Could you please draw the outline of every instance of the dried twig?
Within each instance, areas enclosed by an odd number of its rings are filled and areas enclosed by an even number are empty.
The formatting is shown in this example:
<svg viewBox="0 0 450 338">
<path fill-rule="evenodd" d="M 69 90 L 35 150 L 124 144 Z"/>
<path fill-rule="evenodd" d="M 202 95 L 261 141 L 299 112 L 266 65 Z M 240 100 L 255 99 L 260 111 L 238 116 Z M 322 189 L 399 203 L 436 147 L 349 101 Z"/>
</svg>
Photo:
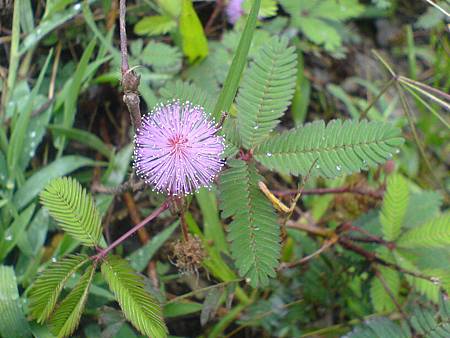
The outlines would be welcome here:
<svg viewBox="0 0 450 338">
<path fill-rule="evenodd" d="M 304 189 L 301 195 L 316 195 L 335 194 L 339 194 L 348 193 L 353 194 L 364 195 L 372 197 L 380 200 L 383 196 L 384 191 L 381 189 L 377 190 L 373 190 L 362 188 L 343 186 L 345 187 L 331 188 L 322 188 Z M 273 191 L 273 194 L 279 196 L 294 195 L 298 193 L 298 189 L 287 189 L 285 190 Z"/>
</svg>

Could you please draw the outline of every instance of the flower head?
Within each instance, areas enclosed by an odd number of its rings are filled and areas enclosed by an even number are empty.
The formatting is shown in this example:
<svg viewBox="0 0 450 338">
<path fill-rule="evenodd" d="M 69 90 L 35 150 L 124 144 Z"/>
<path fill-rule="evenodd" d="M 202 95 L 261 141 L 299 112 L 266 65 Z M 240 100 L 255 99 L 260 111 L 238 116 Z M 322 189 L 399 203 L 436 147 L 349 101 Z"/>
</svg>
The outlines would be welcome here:
<svg viewBox="0 0 450 338">
<path fill-rule="evenodd" d="M 140 176 L 157 191 L 164 192 L 170 195 L 183 195 L 191 193 L 202 187 L 209 186 L 224 164 L 221 158 L 224 148 L 224 139 L 217 135 L 218 128 L 208 117 L 202 107 L 192 105 L 188 102 L 181 104 L 177 101 L 168 104 L 157 106 L 152 113 L 143 118 L 141 127 L 135 134 L 134 166 L 138 175 Z"/>
<path fill-rule="evenodd" d="M 232 24 L 235 24 L 238 20 L 244 13 L 242 6 L 243 0 L 230 0 L 227 5 L 225 11 L 228 17 L 228 21 Z"/>
</svg>

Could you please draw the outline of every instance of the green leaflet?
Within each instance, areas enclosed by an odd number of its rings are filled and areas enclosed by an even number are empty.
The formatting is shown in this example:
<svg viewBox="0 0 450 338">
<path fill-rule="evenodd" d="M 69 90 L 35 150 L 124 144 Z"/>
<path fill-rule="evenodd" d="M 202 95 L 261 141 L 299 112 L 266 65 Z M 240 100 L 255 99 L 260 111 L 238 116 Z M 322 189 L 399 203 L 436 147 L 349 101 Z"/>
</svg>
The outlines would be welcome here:
<svg viewBox="0 0 450 338">
<path fill-rule="evenodd" d="M 450 323 L 449 312 L 448 312 L 450 308 L 448 302 L 445 302 L 440 296 L 440 307 L 439 312 L 429 309 L 419 307 L 415 309 L 414 314 L 411 319 L 411 323 L 415 331 L 422 337 L 430 337 L 434 338 L 441 337 L 450 337 Z"/>
<path fill-rule="evenodd" d="M 254 287 L 267 285 L 270 277 L 274 277 L 280 254 L 280 231 L 275 212 L 272 206 L 259 189 L 258 182 L 263 179 L 258 173 L 254 163 L 249 163 L 239 160 L 230 160 L 228 164 L 230 168 L 224 171 L 220 178 L 220 191 L 222 218 L 232 217 L 233 220 L 228 229 L 228 239 L 231 243 L 231 252 L 239 271 L 240 276 L 247 278 L 249 283 Z"/>
<path fill-rule="evenodd" d="M 268 136 L 268 135 L 278 123 L 279 119 L 287 108 L 294 94 L 296 82 L 296 74 L 297 56 L 293 47 L 288 48 L 288 39 L 275 37 L 264 44 L 251 65 L 246 71 L 236 99 L 238 124 L 238 129 L 246 148 L 252 148 Z"/>
<path fill-rule="evenodd" d="M 387 189 L 384 195 L 383 203 L 380 218 L 384 238 L 389 241 L 393 241 L 399 236 L 407 210 L 409 198 L 409 190 L 407 181 L 400 175 L 395 174 L 388 177 L 387 182 Z"/>
<path fill-rule="evenodd" d="M 95 272 L 95 266 L 91 265 L 80 279 L 74 288 L 60 304 L 51 318 L 49 325 L 53 334 L 57 335 L 58 338 L 69 337 L 77 328 L 87 300 L 91 283 Z"/>
<path fill-rule="evenodd" d="M 408 231 L 401 236 L 397 242 L 398 246 L 405 248 L 426 247 L 430 248 L 437 247 L 444 247 L 450 245 L 450 213 L 448 212 L 420 226 L 418 226 Z"/>
<path fill-rule="evenodd" d="M 370 338 L 374 337 L 381 338 L 411 338 L 410 331 L 398 325 L 394 322 L 387 318 L 383 317 L 380 317 L 372 319 L 366 321 L 361 325 L 357 327 L 351 332 L 344 337 L 351 338 Z"/>
<path fill-rule="evenodd" d="M 53 312 L 59 296 L 69 278 L 88 261 L 88 257 L 85 255 L 70 255 L 52 264 L 37 278 L 29 292 L 30 306 L 30 314 L 36 319 L 39 324 L 47 320 Z"/>
<path fill-rule="evenodd" d="M 184 53 L 188 58 L 191 63 L 202 59 L 208 55 L 208 41 L 206 37 L 201 23 L 195 11 L 191 0 L 182 0 L 182 8 L 179 20 L 179 28 L 182 39 L 182 48 Z"/>
<path fill-rule="evenodd" d="M 306 175 L 315 161 L 315 167 L 311 174 L 332 178 L 357 172 L 382 163 L 391 158 L 398 148 L 404 141 L 400 134 L 400 130 L 388 124 L 372 121 L 333 120 L 326 125 L 323 121 L 317 121 L 289 131 L 270 137 L 254 150 L 254 158 L 268 168 L 283 173 L 298 175 Z"/>
<path fill-rule="evenodd" d="M 372 303 L 374 308 L 376 312 L 392 311 L 396 309 L 394 303 L 379 278 L 375 276 L 372 280 L 370 288 L 370 294 Z M 390 268 L 380 267 L 378 269 L 381 276 L 392 293 L 397 299 L 400 288 L 400 276 L 398 272 Z"/>
<path fill-rule="evenodd" d="M 138 21 L 134 27 L 134 32 L 138 35 L 147 35 L 152 36 L 156 35 L 165 34 L 173 30 L 177 25 L 176 21 L 172 18 L 168 16 L 162 15 L 151 16 L 145 17 Z"/>
<path fill-rule="evenodd" d="M 357 16 L 364 11 L 364 6 L 360 4 L 358 0 L 312 0 L 308 1 L 292 0 L 280 0 L 282 6 L 291 16 L 292 25 L 299 28 L 306 37 L 313 42 L 320 45 L 323 44 L 325 49 L 329 51 L 334 51 L 341 47 L 342 41 L 340 30 L 340 26 L 344 21 Z"/>
<path fill-rule="evenodd" d="M 5 337 L 26 338 L 31 337 L 30 328 L 23 312 L 17 286 L 16 277 L 14 271 L 11 267 L 0 265 L 0 336 Z"/>
<path fill-rule="evenodd" d="M 145 291 L 143 280 L 129 265 L 127 261 L 116 256 L 109 256 L 103 263 L 101 267 L 102 274 L 116 298 L 126 318 L 142 333 L 153 338 L 167 337 L 167 329 L 162 318 L 162 310 L 154 297 Z"/>
<path fill-rule="evenodd" d="M 405 274 L 404 275 L 410 286 L 414 288 L 418 292 L 426 297 L 430 300 L 437 303 L 439 297 L 441 281 L 438 278 L 435 283 L 426 279 L 415 277 L 411 275 Z M 419 270 L 411 261 L 397 251 L 394 252 L 396 263 L 404 269 L 409 271 L 416 272 L 428 275 L 426 271 Z M 435 276 L 429 275 L 435 277 Z"/>
<path fill-rule="evenodd" d="M 71 178 L 58 178 L 50 182 L 40 196 L 42 204 L 48 209 L 50 214 L 57 220 L 59 226 L 69 234 L 80 241 L 87 246 L 95 246 L 99 244 L 102 230 L 100 214 L 98 212 L 92 198 L 81 186 L 77 181 Z"/>
<path fill-rule="evenodd" d="M 179 80 L 175 82 L 170 82 L 164 87 L 160 91 L 161 97 L 167 100 L 171 100 L 174 98 L 176 98 L 182 102 L 188 101 L 196 105 L 202 106 L 207 113 L 210 115 L 214 107 L 214 101 L 211 99 L 210 94 L 193 84 Z"/>
</svg>

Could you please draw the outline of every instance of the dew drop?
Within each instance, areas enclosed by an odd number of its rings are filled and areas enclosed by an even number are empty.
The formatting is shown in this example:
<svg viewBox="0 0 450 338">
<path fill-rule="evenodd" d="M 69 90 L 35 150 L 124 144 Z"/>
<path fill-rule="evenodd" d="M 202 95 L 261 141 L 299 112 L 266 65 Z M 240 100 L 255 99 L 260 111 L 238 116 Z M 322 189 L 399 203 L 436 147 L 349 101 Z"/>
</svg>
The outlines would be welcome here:
<svg viewBox="0 0 450 338">
<path fill-rule="evenodd" d="M 254 128 L 256 130 L 260 127 L 257 125 L 255 125 Z"/>
<path fill-rule="evenodd" d="M 57 262 L 57 258 L 56 257 L 52 257 L 51 260 L 53 263 Z"/>
<path fill-rule="evenodd" d="M 33 131 L 30 133 L 30 137 L 32 138 L 36 137 L 36 133 L 37 132 Z"/>
<path fill-rule="evenodd" d="M 397 148 L 395 151 L 396 154 L 399 154 L 400 152 L 399 148 L 398 150 Z"/>
<path fill-rule="evenodd" d="M 337 165 L 336 168 L 337 171 L 341 171 L 342 167 L 341 169 L 341 166 Z"/>
<path fill-rule="evenodd" d="M 13 237 L 12 234 L 8 233 L 7 233 L 4 238 L 5 238 L 6 241 L 11 241 Z"/>
<path fill-rule="evenodd" d="M 265 154 L 269 157 L 273 156 L 272 155 L 272 153 L 268 152 Z"/>
</svg>

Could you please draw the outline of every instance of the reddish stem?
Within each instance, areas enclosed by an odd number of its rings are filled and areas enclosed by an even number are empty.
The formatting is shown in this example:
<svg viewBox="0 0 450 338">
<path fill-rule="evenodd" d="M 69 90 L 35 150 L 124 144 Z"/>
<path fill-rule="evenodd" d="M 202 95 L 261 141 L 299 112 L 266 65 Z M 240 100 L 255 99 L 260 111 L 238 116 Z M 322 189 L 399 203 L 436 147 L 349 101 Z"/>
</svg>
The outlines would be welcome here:
<svg viewBox="0 0 450 338">
<path fill-rule="evenodd" d="M 94 255 L 94 260 L 98 261 L 104 257 L 112 250 L 119 245 L 133 234 L 143 227 L 149 222 L 157 217 L 163 212 L 169 208 L 169 202 L 165 200 L 159 208 L 154 211 L 142 221 L 136 225 L 116 240 L 105 249 L 100 251 L 95 257 Z"/>
</svg>

